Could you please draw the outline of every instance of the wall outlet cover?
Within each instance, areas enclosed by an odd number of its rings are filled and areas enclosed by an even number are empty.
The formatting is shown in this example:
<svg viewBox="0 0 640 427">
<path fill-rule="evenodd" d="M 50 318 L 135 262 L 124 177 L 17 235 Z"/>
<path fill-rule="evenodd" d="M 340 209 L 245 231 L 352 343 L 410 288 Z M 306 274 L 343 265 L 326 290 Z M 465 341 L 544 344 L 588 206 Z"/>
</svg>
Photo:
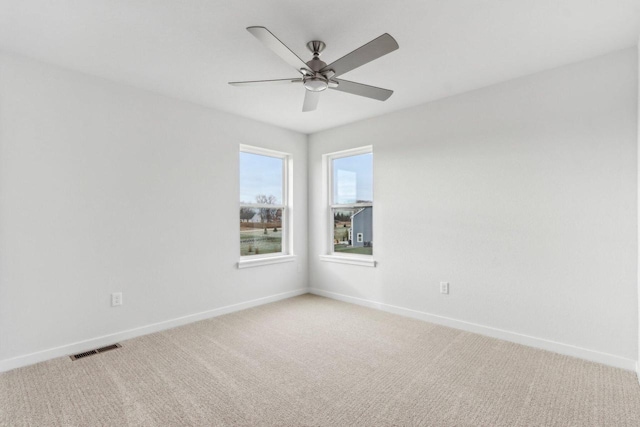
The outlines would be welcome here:
<svg viewBox="0 0 640 427">
<path fill-rule="evenodd" d="M 118 292 L 116 293 L 112 293 L 111 296 L 111 303 L 112 307 L 122 305 L 123 300 L 122 299 L 122 292 Z"/>
<path fill-rule="evenodd" d="M 447 282 L 440 282 L 440 293 L 443 294 L 449 294 L 449 283 Z"/>
</svg>

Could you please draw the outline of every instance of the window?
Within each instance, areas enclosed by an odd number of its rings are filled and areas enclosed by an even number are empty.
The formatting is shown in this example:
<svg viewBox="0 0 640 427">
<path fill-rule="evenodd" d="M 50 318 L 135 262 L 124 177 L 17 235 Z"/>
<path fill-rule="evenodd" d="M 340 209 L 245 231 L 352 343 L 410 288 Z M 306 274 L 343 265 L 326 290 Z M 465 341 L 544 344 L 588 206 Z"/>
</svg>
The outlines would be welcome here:
<svg viewBox="0 0 640 427">
<path fill-rule="evenodd" d="M 326 159 L 329 193 L 328 202 L 330 237 L 330 254 L 342 256 L 371 256 L 373 252 L 373 158 L 371 146 L 358 149 L 345 151 L 327 155 Z"/>
<path fill-rule="evenodd" d="M 239 195 L 240 203 L 239 214 L 240 232 L 240 252 L 241 260 L 238 267 L 243 265 L 243 260 L 266 259 L 290 254 L 289 238 L 290 222 L 288 181 L 290 156 L 284 153 L 242 145 L 240 149 L 239 161 L 240 181 L 240 191 Z"/>
</svg>

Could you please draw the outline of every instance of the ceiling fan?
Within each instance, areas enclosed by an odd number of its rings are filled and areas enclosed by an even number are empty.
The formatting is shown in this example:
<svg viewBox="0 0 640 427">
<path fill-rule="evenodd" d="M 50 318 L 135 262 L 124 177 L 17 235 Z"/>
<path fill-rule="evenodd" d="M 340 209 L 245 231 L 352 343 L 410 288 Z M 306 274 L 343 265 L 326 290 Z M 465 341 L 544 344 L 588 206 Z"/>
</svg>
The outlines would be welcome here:
<svg viewBox="0 0 640 427">
<path fill-rule="evenodd" d="M 344 92 L 384 101 L 390 97 L 394 91 L 336 78 L 341 75 L 387 54 L 399 48 L 398 44 L 393 37 L 386 33 L 380 36 L 328 65 L 318 58 L 326 46 L 324 42 L 315 40 L 307 43 L 307 48 L 312 52 L 313 58 L 306 63 L 293 52 L 265 27 L 257 26 L 247 27 L 248 31 L 286 62 L 295 68 L 302 76 L 297 78 L 235 82 L 229 82 L 230 85 L 239 86 L 266 84 L 279 84 L 302 83 L 305 89 L 305 95 L 302 112 L 315 110 L 318 104 L 320 93 L 328 88 Z"/>
</svg>

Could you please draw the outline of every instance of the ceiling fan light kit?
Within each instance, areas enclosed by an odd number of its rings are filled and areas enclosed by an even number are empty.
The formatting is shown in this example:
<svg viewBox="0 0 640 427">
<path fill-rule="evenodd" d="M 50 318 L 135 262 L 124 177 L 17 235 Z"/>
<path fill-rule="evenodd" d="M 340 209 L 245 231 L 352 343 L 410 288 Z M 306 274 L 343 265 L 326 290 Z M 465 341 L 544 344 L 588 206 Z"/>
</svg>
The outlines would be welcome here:
<svg viewBox="0 0 640 427">
<path fill-rule="evenodd" d="M 254 26 L 246 28 L 249 32 L 280 57 L 302 74 L 302 78 L 235 82 L 229 82 L 230 85 L 239 86 L 245 86 L 263 84 L 302 83 L 305 89 L 305 97 L 302 112 L 314 111 L 318 104 L 320 92 L 331 89 L 383 101 L 389 98 L 394 91 L 335 78 L 340 75 L 366 64 L 399 48 L 397 42 L 388 34 L 384 34 L 328 65 L 318 58 L 327 45 L 323 42 L 318 40 L 307 42 L 307 48 L 311 51 L 313 58 L 305 63 L 265 27 Z"/>
<path fill-rule="evenodd" d="M 328 80 L 324 79 L 321 77 L 305 77 L 303 80 L 303 84 L 306 89 L 315 92 L 320 92 L 326 90 L 328 87 Z"/>
</svg>

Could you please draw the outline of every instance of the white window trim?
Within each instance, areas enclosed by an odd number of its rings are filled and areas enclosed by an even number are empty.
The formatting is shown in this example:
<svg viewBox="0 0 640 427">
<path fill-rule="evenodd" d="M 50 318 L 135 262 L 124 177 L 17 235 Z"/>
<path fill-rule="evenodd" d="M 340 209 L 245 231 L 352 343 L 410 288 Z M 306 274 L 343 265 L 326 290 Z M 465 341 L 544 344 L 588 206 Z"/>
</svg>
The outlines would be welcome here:
<svg viewBox="0 0 640 427">
<path fill-rule="evenodd" d="M 333 251 L 334 236 L 333 235 L 333 216 L 332 209 L 343 207 L 362 207 L 373 206 L 373 203 L 358 203 L 347 205 L 337 205 L 333 203 L 333 178 L 332 161 L 339 158 L 347 157 L 365 154 L 373 153 L 373 145 L 360 147 L 326 154 L 322 156 L 322 169 L 324 186 L 323 193 L 323 204 L 325 208 L 326 219 L 325 224 L 325 247 L 326 253 L 319 256 L 321 261 L 372 267 L 376 267 L 376 262 L 373 255 L 351 254 L 337 253 Z"/>
<path fill-rule="evenodd" d="M 376 262 L 371 255 L 362 255 L 352 254 L 338 255 L 332 254 L 330 255 L 320 255 L 319 257 L 321 261 L 328 262 L 361 266 L 372 267 L 376 267 Z"/>
<path fill-rule="evenodd" d="M 276 256 L 269 257 L 251 256 L 250 259 L 244 259 L 250 257 L 243 257 L 239 260 L 237 265 L 239 269 L 262 266 L 267 265 L 291 262 L 295 261 L 296 257 L 292 255 L 272 254 Z"/>
<path fill-rule="evenodd" d="M 296 257 L 293 252 L 293 203 L 292 196 L 293 158 L 292 154 L 244 144 L 240 144 L 238 153 L 242 152 L 266 156 L 279 158 L 283 160 L 283 171 L 282 175 L 283 195 L 282 193 L 283 203 L 278 205 L 271 205 L 252 203 L 242 203 L 238 201 L 238 212 L 241 207 L 259 208 L 264 207 L 282 209 L 282 252 L 267 254 L 240 256 L 237 266 L 239 269 L 294 261 Z"/>
</svg>

